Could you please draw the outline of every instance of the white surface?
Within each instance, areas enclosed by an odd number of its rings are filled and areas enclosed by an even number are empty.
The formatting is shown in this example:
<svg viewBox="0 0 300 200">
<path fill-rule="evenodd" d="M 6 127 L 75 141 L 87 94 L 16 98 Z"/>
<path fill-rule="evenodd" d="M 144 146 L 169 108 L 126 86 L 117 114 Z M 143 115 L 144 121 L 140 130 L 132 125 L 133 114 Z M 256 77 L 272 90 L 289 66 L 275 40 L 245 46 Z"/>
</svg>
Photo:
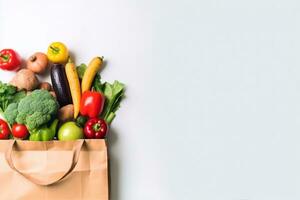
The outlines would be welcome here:
<svg viewBox="0 0 300 200">
<path fill-rule="evenodd" d="M 0 48 L 9 47 L 17 49 L 24 58 L 36 51 L 45 51 L 49 43 L 56 40 L 64 41 L 75 55 L 77 63 L 86 62 L 95 55 L 104 55 L 108 62 L 102 74 L 103 79 L 108 80 L 118 79 L 127 84 L 127 98 L 124 102 L 113 125 L 111 154 L 112 158 L 112 200 L 248 200 L 295 200 L 300 198 L 300 59 L 299 0 L 260 0 L 246 1 L 230 0 L 226 1 L 168 0 L 138 1 L 132 0 L 120 1 L 48 1 L 20 0 L 16 1 L 0 0 Z M 1 80 L 7 80 L 6 73 L 0 72 Z"/>
</svg>

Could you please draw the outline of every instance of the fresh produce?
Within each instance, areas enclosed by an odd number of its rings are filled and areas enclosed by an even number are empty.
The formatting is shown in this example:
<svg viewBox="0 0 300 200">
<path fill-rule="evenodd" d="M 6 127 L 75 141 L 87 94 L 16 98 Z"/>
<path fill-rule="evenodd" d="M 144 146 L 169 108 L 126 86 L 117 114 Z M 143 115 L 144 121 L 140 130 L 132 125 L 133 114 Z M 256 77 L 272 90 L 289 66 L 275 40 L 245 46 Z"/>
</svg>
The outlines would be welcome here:
<svg viewBox="0 0 300 200">
<path fill-rule="evenodd" d="M 87 117 L 79 115 L 81 116 L 77 117 L 76 121 L 77 125 L 83 128 L 88 119 Z"/>
<path fill-rule="evenodd" d="M 82 95 L 80 107 L 80 114 L 84 116 L 88 116 L 89 118 L 93 118 L 98 117 L 101 113 L 103 109 L 104 105 L 105 99 L 104 95 L 100 92 L 95 92 L 87 91 L 82 94 Z"/>
<path fill-rule="evenodd" d="M 68 141 L 72 140 L 83 139 L 84 137 L 83 131 L 82 128 L 78 127 L 75 122 L 65 122 L 60 128 L 58 132 L 58 138 L 59 140 Z"/>
<path fill-rule="evenodd" d="M 19 69 L 21 66 L 21 59 L 17 52 L 11 49 L 4 49 L 0 51 L 0 69 L 11 71 L 15 71 Z"/>
<path fill-rule="evenodd" d="M 101 76 L 97 73 L 93 81 L 92 86 L 92 90 L 100 92 L 104 94 L 105 96 L 105 101 L 104 108 L 101 114 L 101 117 L 109 124 L 112 122 L 115 117 L 115 112 L 119 109 L 121 100 L 124 96 L 125 91 L 125 87 L 123 83 L 121 83 L 118 81 L 114 81 L 114 83 L 112 84 L 106 82 L 102 84 L 101 81 Z M 87 68 L 85 64 L 82 64 L 76 68 L 80 78 L 83 74 L 85 74 L 85 71 Z"/>
<path fill-rule="evenodd" d="M 107 133 L 108 129 L 108 127 L 106 123 L 103 119 L 97 118 L 92 118 L 87 121 L 84 127 L 84 134 L 86 138 L 91 139 L 101 139 L 105 137 Z"/>
<path fill-rule="evenodd" d="M 48 66 L 48 60 L 47 55 L 43 54 L 45 53 L 37 52 L 28 58 L 26 62 L 26 66 L 27 68 L 35 73 L 36 73 L 40 74 L 45 72 Z"/>
<path fill-rule="evenodd" d="M 1 118 L 7 120 L 4 113 L 7 109 L 10 104 L 19 102 L 20 100 L 26 96 L 26 95 L 25 91 L 20 91 L 18 92 L 16 87 L 9 84 L 3 83 L 0 80 L 0 114 Z M 10 113 L 9 115 L 11 115 Z"/>
<path fill-rule="evenodd" d="M 24 91 L 20 91 L 18 92 L 16 87 L 12 85 L 6 83 L 2 83 L 0 80 L 0 111 L 4 112 L 8 106 L 8 105 L 12 103 L 17 102 L 22 98 L 26 96 L 26 94 Z"/>
<path fill-rule="evenodd" d="M 28 91 L 31 91 L 37 88 L 39 84 L 39 82 L 37 78 L 33 72 L 31 70 L 27 69 L 20 69 L 22 70 L 18 71 L 11 81 L 10 84 L 11 84 L 17 87 L 19 90 L 24 89 Z"/>
<path fill-rule="evenodd" d="M 13 134 L 14 138 L 23 139 L 27 138 L 29 134 L 28 130 L 25 125 L 21 124 L 13 124 L 12 129 L 12 136 Z"/>
<path fill-rule="evenodd" d="M 91 90 L 94 91 L 102 91 L 102 87 L 103 85 L 101 83 L 101 77 L 99 73 L 100 72 L 96 73 L 94 80 L 93 79 Z M 77 68 L 76 69 L 80 80 L 82 80 L 82 79 L 87 68 L 87 67 L 83 62 L 81 65 L 77 66 Z"/>
<path fill-rule="evenodd" d="M 54 63 L 58 63 L 62 64 L 67 62 L 69 55 L 67 47 L 62 43 L 60 42 L 54 42 L 50 44 L 48 48 L 47 55 L 49 60 Z"/>
<path fill-rule="evenodd" d="M 66 141 L 86 138 L 91 139 L 105 138 L 108 132 L 109 126 L 115 117 L 121 101 L 124 96 L 125 90 L 124 84 L 117 81 L 111 83 L 101 81 L 100 70 L 103 63 L 103 57 L 95 57 L 90 61 L 89 65 L 82 64 L 76 67 L 70 58 L 67 47 L 63 43 L 55 42 L 48 47 L 47 54 L 40 52 L 35 53 L 26 60 L 26 68 L 17 71 L 21 67 L 21 60 L 18 54 L 11 49 L 7 49 L 0 52 L 0 69 L 11 70 L 17 70 L 15 75 L 9 84 L 0 82 L 0 139 L 28 139 L 32 141 L 47 141 L 56 139 Z M 52 84 L 45 82 L 40 83 L 36 74 L 41 74 L 47 71 L 48 66 L 52 68 L 49 69 Z M 44 75 L 38 78 L 45 79 Z"/>
<path fill-rule="evenodd" d="M 55 119 L 51 124 L 49 127 L 47 125 L 43 125 L 42 127 L 35 129 L 34 130 L 30 132 L 30 135 L 29 140 L 32 141 L 48 141 L 53 140 L 56 134 L 56 130 L 58 125 L 58 119 Z"/>
<path fill-rule="evenodd" d="M 56 99 L 57 99 L 56 93 L 53 91 L 48 92 Z"/>
<path fill-rule="evenodd" d="M 4 120 L 0 119 L 0 139 L 8 139 L 8 138 L 10 134 L 10 129 L 8 125 Z"/>
<path fill-rule="evenodd" d="M 74 114 L 74 108 L 73 104 L 69 104 L 65 106 L 60 108 L 58 111 L 58 117 L 59 121 L 64 122 L 69 121 L 75 119 L 73 118 Z"/>
<path fill-rule="evenodd" d="M 124 96 L 125 88 L 124 84 L 121 83 L 115 80 L 113 84 L 107 83 L 104 84 L 103 88 L 103 92 L 105 96 L 106 102 L 105 100 L 105 105 L 101 115 L 102 118 L 109 124 L 112 122 L 115 117 L 116 114 L 115 114 L 118 109 L 119 109 L 121 100 Z"/>
<path fill-rule="evenodd" d="M 103 63 L 103 57 L 94 57 L 90 62 L 83 76 L 81 84 L 82 93 L 84 93 L 86 91 L 90 90 L 92 83 L 96 75 L 100 69 Z"/>
<path fill-rule="evenodd" d="M 53 66 L 51 68 L 51 79 L 52 85 L 57 97 L 58 103 L 59 101 L 60 106 L 64 106 L 72 103 L 69 85 L 66 75 L 64 66 L 60 64 L 53 64 Z"/>
<path fill-rule="evenodd" d="M 11 125 L 15 122 L 26 125 L 29 131 L 38 128 L 43 125 L 48 123 L 57 113 L 59 107 L 58 103 L 52 95 L 48 91 L 44 90 L 35 90 L 29 95 L 21 99 L 19 103 L 13 103 L 9 105 L 4 114 L 4 115 Z"/>
<path fill-rule="evenodd" d="M 49 91 L 53 90 L 52 89 L 52 87 L 50 83 L 46 82 L 44 82 L 40 83 L 41 84 L 37 87 L 40 89 L 43 89 Z"/>
<path fill-rule="evenodd" d="M 80 83 L 79 78 L 77 73 L 75 64 L 69 58 L 69 62 L 65 65 L 66 74 L 70 88 L 70 90 L 74 107 L 74 119 L 76 119 L 79 113 L 80 108 L 81 92 Z"/>
<path fill-rule="evenodd" d="M 4 112 L 4 117 L 7 122 L 11 125 L 13 125 L 16 121 L 16 119 L 18 115 L 18 103 L 11 103 Z"/>
<path fill-rule="evenodd" d="M 79 79 L 81 79 L 81 81 L 87 68 L 86 64 L 83 63 L 78 66 L 76 68 Z"/>
</svg>

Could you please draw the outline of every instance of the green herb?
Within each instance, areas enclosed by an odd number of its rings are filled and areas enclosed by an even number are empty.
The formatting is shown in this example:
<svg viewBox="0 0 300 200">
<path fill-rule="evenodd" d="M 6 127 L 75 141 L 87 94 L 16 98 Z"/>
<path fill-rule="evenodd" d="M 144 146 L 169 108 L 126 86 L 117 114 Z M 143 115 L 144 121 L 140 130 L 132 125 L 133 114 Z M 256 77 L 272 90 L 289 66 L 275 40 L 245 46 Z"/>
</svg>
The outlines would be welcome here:
<svg viewBox="0 0 300 200">
<path fill-rule="evenodd" d="M 20 91 L 18 92 L 16 87 L 6 83 L 2 83 L 0 80 L 0 111 L 3 112 L 7 109 L 8 105 L 12 103 L 17 103 L 23 98 L 26 96 L 26 92 L 24 91 Z"/>
<path fill-rule="evenodd" d="M 76 68 L 79 78 L 82 79 L 85 71 L 87 67 L 83 62 L 81 65 L 77 66 L 77 68 Z"/>
<path fill-rule="evenodd" d="M 116 115 L 116 111 L 119 109 L 121 100 L 124 96 L 125 90 L 125 86 L 124 84 L 119 82 L 120 81 L 114 81 L 114 83 L 112 84 L 106 82 L 104 85 L 103 90 L 105 97 L 106 97 L 104 109 L 101 115 L 105 121 L 106 120 L 109 124 L 112 122 Z"/>
</svg>

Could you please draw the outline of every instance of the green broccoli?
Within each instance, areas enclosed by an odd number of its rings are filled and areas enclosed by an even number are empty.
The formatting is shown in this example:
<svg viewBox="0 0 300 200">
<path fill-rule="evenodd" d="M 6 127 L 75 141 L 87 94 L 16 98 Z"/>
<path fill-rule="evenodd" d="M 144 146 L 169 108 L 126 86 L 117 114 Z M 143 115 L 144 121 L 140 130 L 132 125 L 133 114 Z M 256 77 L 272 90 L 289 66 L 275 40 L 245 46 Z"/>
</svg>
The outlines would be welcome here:
<svg viewBox="0 0 300 200">
<path fill-rule="evenodd" d="M 12 103 L 10 104 L 9 104 L 4 113 L 4 116 L 7 122 L 11 125 L 13 125 L 15 122 L 15 120 L 18 114 L 18 103 Z"/>
<path fill-rule="evenodd" d="M 18 105 L 17 111 L 17 115 L 15 115 L 15 105 L 10 106 L 10 111 L 5 112 L 10 114 L 11 118 L 9 118 L 9 123 L 11 123 L 14 118 L 16 122 L 20 124 L 25 124 L 29 130 L 32 130 L 41 126 L 49 122 L 54 115 L 56 115 L 57 112 L 59 108 L 59 104 L 58 103 L 55 99 L 48 91 L 44 90 L 35 90 L 29 95 L 22 99 L 21 100 Z M 16 118 L 13 117 L 16 116 Z"/>
</svg>

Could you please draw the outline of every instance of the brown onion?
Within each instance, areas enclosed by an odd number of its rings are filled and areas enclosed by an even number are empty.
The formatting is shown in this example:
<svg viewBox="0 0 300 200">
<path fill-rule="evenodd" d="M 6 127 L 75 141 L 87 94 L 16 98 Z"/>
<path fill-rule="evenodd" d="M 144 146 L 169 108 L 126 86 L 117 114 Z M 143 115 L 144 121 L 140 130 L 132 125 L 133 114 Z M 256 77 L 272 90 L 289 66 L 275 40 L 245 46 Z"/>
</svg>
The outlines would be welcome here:
<svg viewBox="0 0 300 200">
<path fill-rule="evenodd" d="M 40 74 L 46 71 L 48 64 L 48 59 L 46 54 L 39 52 L 37 52 L 28 58 L 27 63 L 26 61 L 27 68 L 36 73 Z"/>
</svg>

